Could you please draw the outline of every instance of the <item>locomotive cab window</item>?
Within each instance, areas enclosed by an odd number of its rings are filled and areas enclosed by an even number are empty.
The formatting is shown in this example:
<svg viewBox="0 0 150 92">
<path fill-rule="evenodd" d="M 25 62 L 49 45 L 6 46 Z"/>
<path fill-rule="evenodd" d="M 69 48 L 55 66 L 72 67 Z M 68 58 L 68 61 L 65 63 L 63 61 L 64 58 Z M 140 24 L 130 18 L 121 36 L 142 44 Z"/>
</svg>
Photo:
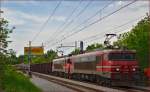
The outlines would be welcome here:
<svg viewBox="0 0 150 92">
<path fill-rule="evenodd" d="M 134 53 L 110 53 L 108 56 L 109 60 L 120 61 L 118 60 L 128 61 L 132 61 L 136 60 L 136 54 Z"/>
</svg>

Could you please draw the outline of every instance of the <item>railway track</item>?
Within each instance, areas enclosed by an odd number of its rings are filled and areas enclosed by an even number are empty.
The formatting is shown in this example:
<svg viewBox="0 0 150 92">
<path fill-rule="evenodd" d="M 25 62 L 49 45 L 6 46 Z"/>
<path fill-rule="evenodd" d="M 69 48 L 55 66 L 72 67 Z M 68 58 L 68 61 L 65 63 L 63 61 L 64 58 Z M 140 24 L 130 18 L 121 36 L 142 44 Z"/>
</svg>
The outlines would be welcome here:
<svg viewBox="0 0 150 92">
<path fill-rule="evenodd" d="M 32 72 L 32 74 L 41 78 L 43 78 L 49 81 L 62 85 L 77 91 L 78 92 L 127 92 L 125 91 L 116 89 L 105 87 L 100 86 L 87 83 L 76 81 L 62 78 L 54 76 L 44 74 Z"/>
<path fill-rule="evenodd" d="M 67 79 L 54 76 L 44 74 L 33 72 L 31 73 L 41 78 L 43 78 L 52 82 L 62 85 L 77 91 L 78 92 L 150 92 L 150 90 L 146 90 L 146 89 L 144 90 L 140 88 L 130 87 L 110 87 L 110 88 L 97 85 L 93 83 L 89 82 L 81 82 L 73 80 L 71 80 Z"/>
<path fill-rule="evenodd" d="M 114 87 L 117 89 L 122 90 L 126 90 L 126 92 L 150 92 L 150 90 L 146 90 L 138 88 L 130 87 Z"/>
</svg>

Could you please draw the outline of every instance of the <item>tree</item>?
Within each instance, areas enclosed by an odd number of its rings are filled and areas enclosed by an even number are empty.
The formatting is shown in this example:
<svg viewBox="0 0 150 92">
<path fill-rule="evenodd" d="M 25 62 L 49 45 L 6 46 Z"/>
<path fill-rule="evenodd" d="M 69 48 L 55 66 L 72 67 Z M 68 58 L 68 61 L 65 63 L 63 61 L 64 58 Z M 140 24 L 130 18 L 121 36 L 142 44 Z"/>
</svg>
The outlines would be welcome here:
<svg viewBox="0 0 150 92">
<path fill-rule="evenodd" d="M 86 51 L 92 51 L 96 49 L 104 49 L 104 46 L 102 44 L 96 43 L 94 44 L 89 45 L 86 49 Z"/>
<path fill-rule="evenodd" d="M 127 47 L 129 49 L 133 49 L 137 51 L 137 57 L 139 61 L 139 63 L 142 69 L 148 67 L 148 47 L 149 49 L 148 44 L 148 40 L 149 42 L 148 35 L 150 33 L 148 33 L 150 29 L 150 20 L 149 22 L 148 17 L 145 17 L 145 18 L 138 22 L 138 24 L 129 32 L 123 33 L 121 37 L 115 44 L 119 44 L 119 46 L 123 47 Z"/>
<path fill-rule="evenodd" d="M 12 30 L 8 28 L 8 21 L 2 18 L 1 20 L 0 18 L 0 53 L 6 53 L 7 52 L 6 48 L 8 47 L 8 43 L 12 42 L 10 41 L 8 41 L 9 35 L 11 32 L 12 34 Z"/>
<path fill-rule="evenodd" d="M 59 55 L 56 54 L 58 53 L 53 50 L 48 50 L 46 56 L 49 61 L 51 61 Z"/>
<path fill-rule="evenodd" d="M 57 52 L 56 52 L 53 50 L 48 50 L 47 53 L 43 54 L 45 55 L 33 56 L 32 59 L 32 63 L 43 63 L 50 62 L 55 58 L 57 57 Z M 25 55 L 25 57 L 26 57 L 26 56 Z"/>
<path fill-rule="evenodd" d="M 11 32 L 12 34 L 12 30 L 8 28 L 8 21 L 2 18 L 0 20 L 0 88 L 1 90 L 2 83 L 1 83 L 3 79 L 4 72 L 5 68 L 5 65 L 8 60 L 8 56 L 9 58 L 6 48 L 8 47 L 8 43 L 12 41 L 8 41 L 9 35 Z"/>
<path fill-rule="evenodd" d="M 80 54 L 80 49 L 76 49 L 74 50 L 69 54 L 75 55 Z"/>
</svg>

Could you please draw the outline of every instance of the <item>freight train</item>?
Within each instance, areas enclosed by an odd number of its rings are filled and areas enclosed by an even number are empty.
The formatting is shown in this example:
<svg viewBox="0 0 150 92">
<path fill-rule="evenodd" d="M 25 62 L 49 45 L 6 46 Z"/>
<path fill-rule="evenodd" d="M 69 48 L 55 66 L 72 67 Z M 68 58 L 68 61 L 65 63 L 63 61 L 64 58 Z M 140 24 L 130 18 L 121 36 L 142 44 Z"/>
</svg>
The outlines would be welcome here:
<svg viewBox="0 0 150 92">
<path fill-rule="evenodd" d="M 139 67 L 138 62 L 136 58 L 136 51 L 132 50 L 103 50 L 101 51 L 96 51 L 84 53 L 76 55 L 72 55 L 65 57 L 58 58 L 49 63 L 39 64 L 35 64 L 31 65 L 31 71 L 36 72 L 44 73 L 48 74 L 52 74 L 58 76 L 67 78 L 72 79 L 82 80 L 86 80 L 90 81 L 95 82 L 101 85 L 105 85 L 109 86 L 113 85 L 118 86 L 128 86 L 135 85 L 139 80 L 140 82 L 141 78 L 139 72 Z"/>
</svg>

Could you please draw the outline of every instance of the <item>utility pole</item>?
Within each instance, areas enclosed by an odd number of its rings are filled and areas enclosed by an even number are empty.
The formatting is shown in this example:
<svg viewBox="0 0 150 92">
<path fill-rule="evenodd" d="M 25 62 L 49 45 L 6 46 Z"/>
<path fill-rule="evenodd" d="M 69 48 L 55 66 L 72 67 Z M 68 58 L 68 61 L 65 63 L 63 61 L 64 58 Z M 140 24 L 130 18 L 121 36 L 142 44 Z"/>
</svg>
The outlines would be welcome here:
<svg viewBox="0 0 150 92">
<path fill-rule="evenodd" d="M 29 41 L 29 48 L 28 55 L 29 67 L 28 66 L 29 69 L 28 73 L 31 78 L 31 41 Z"/>
</svg>

